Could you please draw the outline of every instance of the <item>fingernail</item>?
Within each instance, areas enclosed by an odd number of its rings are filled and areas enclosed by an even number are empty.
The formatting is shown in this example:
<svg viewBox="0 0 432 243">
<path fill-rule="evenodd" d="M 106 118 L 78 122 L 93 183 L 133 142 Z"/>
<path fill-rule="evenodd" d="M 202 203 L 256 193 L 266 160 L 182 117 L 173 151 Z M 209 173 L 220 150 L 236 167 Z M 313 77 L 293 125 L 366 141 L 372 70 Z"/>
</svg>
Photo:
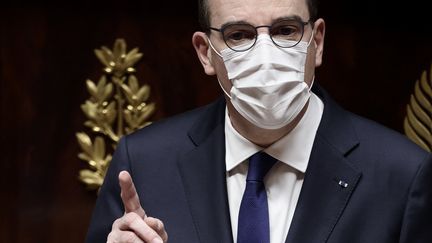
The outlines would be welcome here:
<svg viewBox="0 0 432 243">
<path fill-rule="evenodd" d="M 162 243 L 164 242 L 160 239 L 157 238 L 153 239 L 151 243 Z"/>
</svg>

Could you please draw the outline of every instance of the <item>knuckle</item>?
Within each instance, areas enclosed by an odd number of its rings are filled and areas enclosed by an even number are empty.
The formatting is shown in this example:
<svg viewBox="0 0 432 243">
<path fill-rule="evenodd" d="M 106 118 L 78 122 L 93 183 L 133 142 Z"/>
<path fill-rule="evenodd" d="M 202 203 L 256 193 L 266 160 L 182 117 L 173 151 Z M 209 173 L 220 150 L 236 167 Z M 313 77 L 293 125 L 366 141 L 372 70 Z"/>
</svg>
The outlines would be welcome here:
<svg viewBox="0 0 432 243">
<path fill-rule="evenodd" d="M 145 221 L 148 225 L 154 229 L 154 230 L 159 231 L 164 229 L 164 225 L 162 221 L 156 218 L 151 217 L 147 217 Z"/>
<path fill-rule="evenodd" d="M 122 218 L 122 217 L 117 219 L 113 222 L 112 226 L 112 230 L 118 229 L 119 227 L 120 222 L 121 224 Z"/>
<path fill-rule="evenodd" d="M 165 229 L 164 222 L 159 219 L 151 217 L 147 217 L 144 221 L 152 229 L 148 229 L 151 230 L 158 235 L 158 238 L 160 238 L 165 242 L 167 242 L 168 235 Z"/>
<path fill-rule="evenodd" d="M 160 220 L 158 218 L 158 227 L 160 230 L 164 230 L 165 228 L 165 227 L 164 223 Z"/>
<path fill-rule="evenodd" d="M 111 232 L 108 234 L 107 241 L 107 243 L 113 243 L 114 241 L 113 240 L 114 236 L 112 235 L 115 233 Z"/>
<path fill-rule="evenodd" d="M 135 213 L 134 212 L 130 212 L 123 216 L 123 223 L 127 225 L 130 225 L 137 221 L 137 220 L 141 218 Z"/>
<path fill-rule="evenodd" d="M 157 230 L 160 234 L 160 232 L 164 232 L 165 231 L 165 227 L 163 222 L 161 220 L 157 219 L 155 219 L 156 228 L 156 232 Z"/>
</svg>

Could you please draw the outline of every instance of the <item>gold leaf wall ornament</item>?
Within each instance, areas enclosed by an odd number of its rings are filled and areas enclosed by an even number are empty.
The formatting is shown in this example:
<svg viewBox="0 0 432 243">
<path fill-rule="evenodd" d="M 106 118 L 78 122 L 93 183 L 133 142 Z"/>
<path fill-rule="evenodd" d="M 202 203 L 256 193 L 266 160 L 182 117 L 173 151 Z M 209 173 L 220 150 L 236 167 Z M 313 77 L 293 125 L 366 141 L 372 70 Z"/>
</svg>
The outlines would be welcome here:
<svg viewBox="0 0 432 243">
<path fill-rule="evenodd" d="M 404 121 L 404 127 L 405 133 L 410 139 L 423 148 L 429 152 L 432 152 L 432 64 L 428 75 L 427 71 L 423 72 L 420 79 L 416 81 L 414 92 L 411 96 L 410 102 L 407 106 L 407 113 L 406 117 Z"/>
<path fill-rule="evenodd" d="M 90 129 L 94 136 L 93 140 L 87 133 L 83 132 L 76 133 L 77 140 L 81 151 L 77 156 L 82 160 L 86 161 L 89 167 L 88 169 L 84 169 L 79 172 L 79 180 L 85 184 L 90 189 L 99 189 L 102 184 L 112 157 L 108 150 L 113 150 L 122 136 L 150 124 L 149 119 L 155 110 L 155 104 L 147 102 L 150 96 L 150 87 L 147 85 L 140 86 L 137 78 L 133 74 L 135 71 L 134 65 L 141 59 L 142 55 L 136 47 L 128 53 L 126 43 L 123 39 L 117 39 L 112 50 L 104 46 L 95 50 L 95 55 L 104 66 L 103 74 L 97 83 L 89 79 L 85 83 L 90 96 L 80 107 L 87 119 L 83 124 Z"/>
</svg>

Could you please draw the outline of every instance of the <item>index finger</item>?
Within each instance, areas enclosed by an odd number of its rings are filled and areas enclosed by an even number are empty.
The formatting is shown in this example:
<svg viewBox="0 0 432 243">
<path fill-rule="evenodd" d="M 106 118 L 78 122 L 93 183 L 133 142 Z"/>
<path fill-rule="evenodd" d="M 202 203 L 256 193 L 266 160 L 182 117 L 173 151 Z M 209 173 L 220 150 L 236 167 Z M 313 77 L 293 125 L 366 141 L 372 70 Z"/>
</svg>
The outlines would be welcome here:
<svg viewBox="0 0 432 243">
<path fill-rule="evenodd" d="M 133 212 L 137 214 L 142 218 L 144 219 L 146 216 L 144 209 L 141 207 L 140 200 L 133 182 L 131 177 L 129 173 L 126 171 L 121 171 L 119 174 L 119 182 L 121 189 L 121 196 L 125 209 L 125 213 L 128 213 Z"/>
</svg>

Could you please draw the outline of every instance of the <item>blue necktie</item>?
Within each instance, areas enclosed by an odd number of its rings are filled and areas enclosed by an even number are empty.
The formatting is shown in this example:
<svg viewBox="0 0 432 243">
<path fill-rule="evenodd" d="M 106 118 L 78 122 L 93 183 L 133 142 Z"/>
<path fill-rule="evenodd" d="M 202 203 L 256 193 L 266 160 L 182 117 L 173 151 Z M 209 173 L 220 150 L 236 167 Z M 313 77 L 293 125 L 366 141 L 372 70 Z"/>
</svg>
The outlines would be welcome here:
<svg viewBox="0 0 432 243">
<path fill-rule="evenodd" d="M 249 166 L 245 191 L 243 195 L 239 213 L 238 228 L 237 243 L 270 243 L 269 217 L 268 212 L 267 196 L 263 180 L 266 174 L 275 163 L 276 159 L 263 152 L 259 152 L 250 157 L 249 162 Z"/>
</svg>

